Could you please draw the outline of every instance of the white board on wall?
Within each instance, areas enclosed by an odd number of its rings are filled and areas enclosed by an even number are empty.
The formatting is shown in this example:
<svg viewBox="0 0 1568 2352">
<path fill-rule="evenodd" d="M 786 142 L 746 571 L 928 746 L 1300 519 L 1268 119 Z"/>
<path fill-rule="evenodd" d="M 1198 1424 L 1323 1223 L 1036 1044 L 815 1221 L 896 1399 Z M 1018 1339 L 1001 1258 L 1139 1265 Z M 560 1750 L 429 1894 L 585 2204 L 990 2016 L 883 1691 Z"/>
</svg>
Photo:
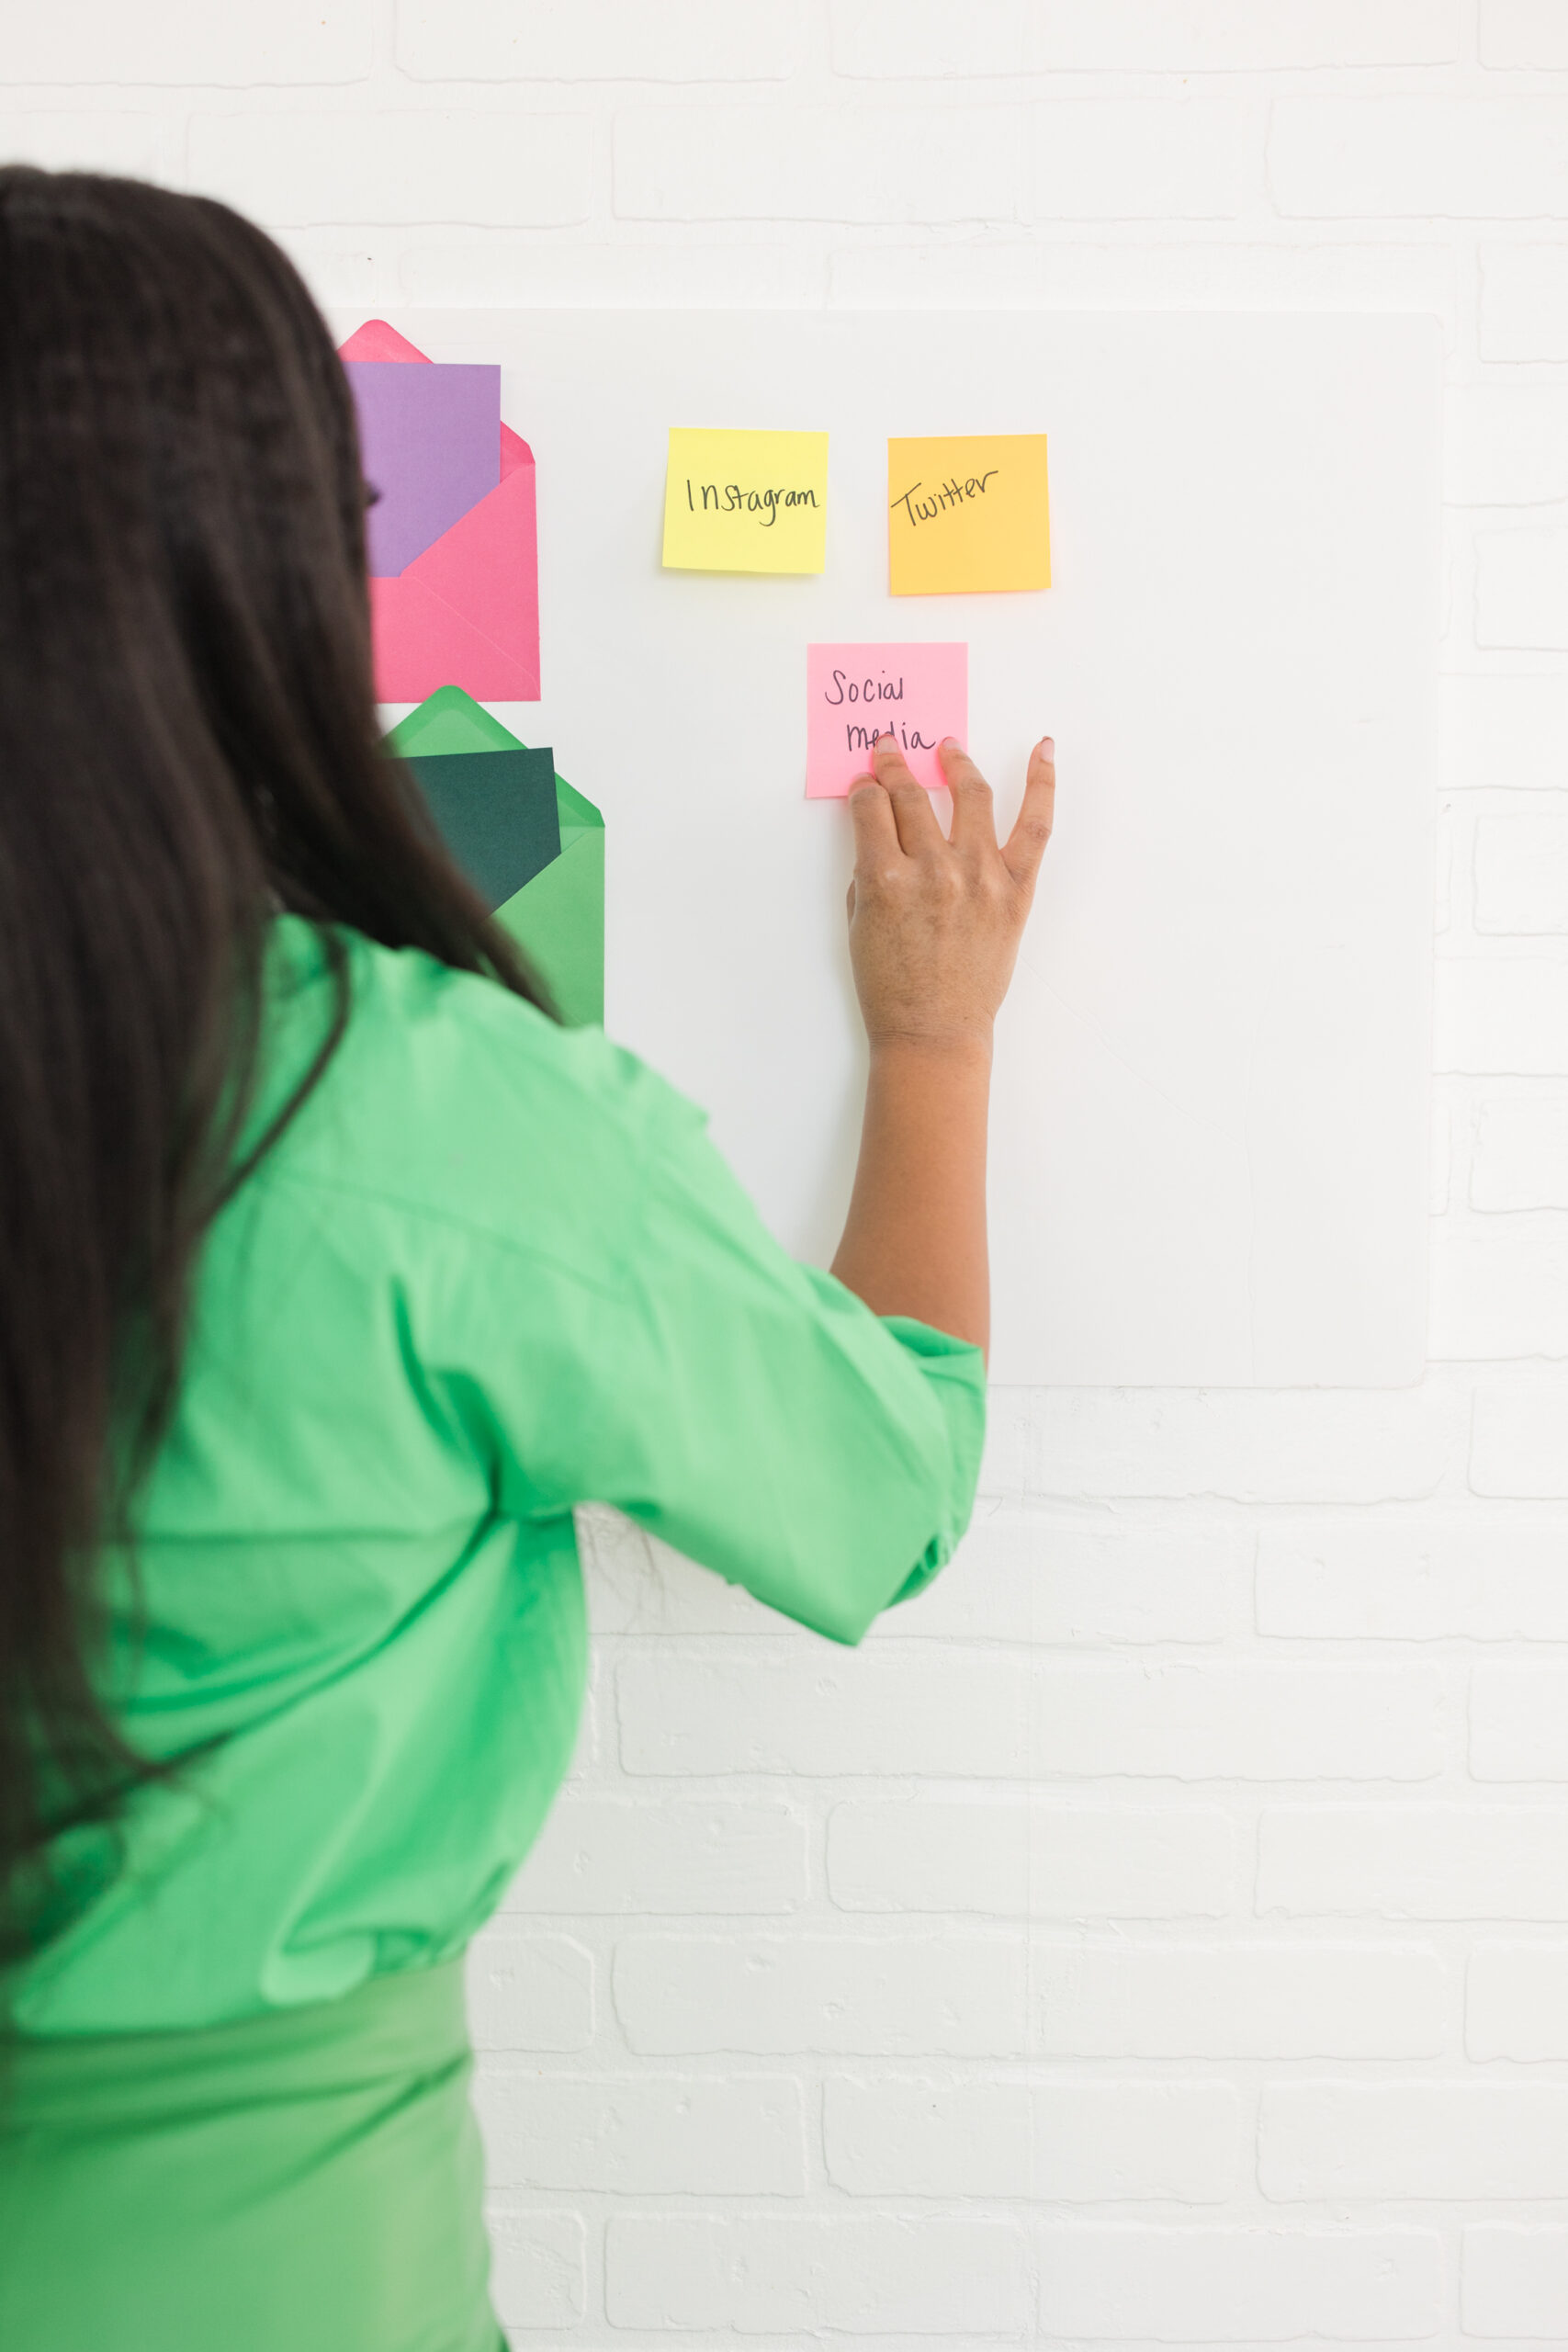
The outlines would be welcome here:
<svg viewBox="0 0 1568 2352">
<path fill-rule="evenodd" d="M 862 1059 L 842 936 L 850 830 L 842 804 L 804 800 L 805 646 L 814 640 L 967 639 L 972 747 L 1010 818 L 1029 743 L 1048 729 L 1059 743 L 1058 831 L 999 1035 L 992 1155 L 996 1380 L 1014 1384 L 1379 1386 L 1416 1380 L 1424 1359 L 1439 360 L 1437 324 L 1407 317 L 565 312 L 398 312 L 392 322 L 434 358 L 502 363 L 504 416 L 532 445 L 538 469 L 544 701 L 501 713 L 604 809 L 608 830 L 608 1026 L 711 1110 L 715 1135 L 789 1247 L 824 1261 L 834 1244 L 852 1168 Z M 1055 586 L 1034 594 L 892 599 L 887 593 L 886 444 L 889 435 L 1043 430 L 1050 434 Z M 780 579 L 662 571 L 660 561 L 666 433 L 671 424 L 827 429 L 831 436 L 826 573 Z"/>
</svg>

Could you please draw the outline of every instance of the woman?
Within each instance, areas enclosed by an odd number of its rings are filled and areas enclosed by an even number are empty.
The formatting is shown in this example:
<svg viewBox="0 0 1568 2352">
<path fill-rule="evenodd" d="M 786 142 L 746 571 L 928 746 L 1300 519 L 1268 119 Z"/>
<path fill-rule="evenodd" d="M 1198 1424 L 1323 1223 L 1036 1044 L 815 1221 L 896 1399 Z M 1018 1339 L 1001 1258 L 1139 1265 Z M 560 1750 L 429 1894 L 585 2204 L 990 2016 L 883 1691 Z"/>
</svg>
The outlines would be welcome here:
<svg viewBox="0 0 1568 2352">
<path fill-rule="evenodd" d="M 361 480 L 345 379 L 301 283 L 267 239 L 223 208 L 120 181 L 0 172 L 0 1871 L 5 1943 L 0 2079 L 0 2342 L 57 2352 L 492 2352 L 459 1959 L 528 1848 L 569 1758 L 582 1684 L 584 1630 L 571 1507 L 605 1499 L 792 1617 L 845 1642 L 941 1566 L 968 1518 L 982 1435 L 987 1292 L 983 1176 L 989 1040 L 1050 825 L 1050 745 L 1032 761 L 1018 831 L 998 853 L 984 782 L 953 745 L 953 842 L 889 747 L 857 793 L 850 939 L 872 1054 L 862 1159 L 834 1278 L 795 1265 L 772 1243 L 680 1098 L 597 1033 L 567 1034 L 438 844 L 400 771 L 379 754 L 370 675 Z"/>
</svg>

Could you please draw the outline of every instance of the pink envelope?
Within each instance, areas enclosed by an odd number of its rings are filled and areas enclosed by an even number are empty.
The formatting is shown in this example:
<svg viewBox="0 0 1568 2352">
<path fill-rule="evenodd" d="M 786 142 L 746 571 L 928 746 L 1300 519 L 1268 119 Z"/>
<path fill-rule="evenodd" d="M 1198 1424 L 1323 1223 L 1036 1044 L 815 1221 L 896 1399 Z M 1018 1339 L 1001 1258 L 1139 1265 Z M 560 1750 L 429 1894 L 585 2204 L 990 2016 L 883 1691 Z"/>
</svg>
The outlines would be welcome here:
<svg viewBox="0 0 1568 2352">
<path fill-rule="evenodd" d="M 456 684 L 478 701 L 529 701 L 540 698 L 535 459 L 527 443 L 502 423 L 499 483 L 396 577 L 370 580 L 378 697 L 385 702 L 420 702 L 445 684 Z M 430 364 L 425 356 L 383 321 L 367 322 L 339 350 L 344 361 L 398 361 Z"/>
</svg>

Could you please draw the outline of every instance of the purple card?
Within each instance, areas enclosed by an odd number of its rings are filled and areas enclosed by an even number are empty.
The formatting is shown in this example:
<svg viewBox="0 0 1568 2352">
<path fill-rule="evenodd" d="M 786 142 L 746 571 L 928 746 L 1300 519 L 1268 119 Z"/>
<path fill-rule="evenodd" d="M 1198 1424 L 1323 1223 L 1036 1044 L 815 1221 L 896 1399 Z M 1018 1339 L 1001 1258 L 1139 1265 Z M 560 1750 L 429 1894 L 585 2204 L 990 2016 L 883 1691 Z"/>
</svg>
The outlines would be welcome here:
<svg viewBox="0 0 1568 2352">
<path fill-rule="evenodd" d="M 500 368 L 495 366 L 357 361 L 344 363 L 357 411 L 365 479 L 380 495 L 367 514 L 368 567 L 373 577 L 394 578 L 499 484 L 500 476 Z"/>
</svg>

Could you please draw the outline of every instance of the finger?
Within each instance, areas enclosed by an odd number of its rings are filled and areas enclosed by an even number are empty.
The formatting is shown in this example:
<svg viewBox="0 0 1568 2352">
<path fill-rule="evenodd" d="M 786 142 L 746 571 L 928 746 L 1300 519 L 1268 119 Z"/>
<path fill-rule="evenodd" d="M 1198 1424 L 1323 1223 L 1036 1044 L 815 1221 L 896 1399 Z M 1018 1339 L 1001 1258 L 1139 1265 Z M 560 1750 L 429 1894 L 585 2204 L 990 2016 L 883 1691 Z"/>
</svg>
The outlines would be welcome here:
<svg viewBox="0 0 1568 2352">
<path fill-rule="evenodd" d="M 868 873 L 902 854 L 890 797 L 874 776 L 856 777 L 850 789 L 849 805 L 854 829 L 857 873 Z"/>
<path fill-rule="evenodd" d="M 981 854 L 996 846 L 991 788 L 956 739 L 944 738 L 939 747 L 939 758 L 953 798 L 953 813 L 951 839 L 954 848 L 970 854 Z"/>
<path fill-rule="evenodd" d="M 1028 888 L 1032 886 L 1053 830 L 1055 777 L 1054 740 L 1047 736 L 1037 744 L 1030 758 L 1022 805 L 1003 853 L 1004 861 L 1017 882 Z"/>
<path fill-rule="evenodd" d="M 929 854 L 937 847 L 945 847 L 945 838 L 931 804 L 930 795 L 913 777 L 895 739 L 889 735 L 879 738 L 872 749 L 877 778 L 890 798 L 903 851 L 909 855 Z"/>
</svg>

